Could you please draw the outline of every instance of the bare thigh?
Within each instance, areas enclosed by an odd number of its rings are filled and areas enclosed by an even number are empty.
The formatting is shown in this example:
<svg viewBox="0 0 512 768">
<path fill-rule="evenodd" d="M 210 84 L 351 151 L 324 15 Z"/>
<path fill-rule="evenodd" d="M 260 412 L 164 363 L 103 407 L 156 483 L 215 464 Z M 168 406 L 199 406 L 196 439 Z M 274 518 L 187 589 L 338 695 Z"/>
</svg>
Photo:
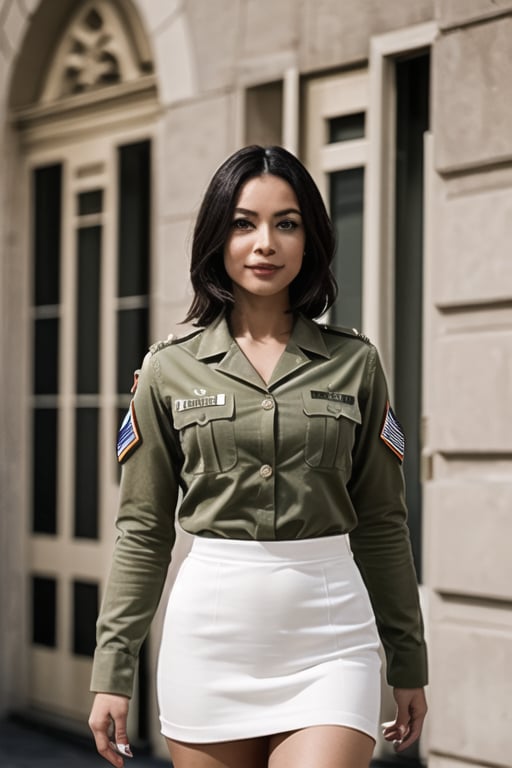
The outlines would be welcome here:
<svg viewBox="0 0 512 768">
<path fill-rule="evenodd" d="M 166 739 L 171 758 L 174 768 L 266 768 L 268 753 L 268 737 L 225 742 L 202 744 L 194 744 L 181 742 L 170 739 Z"/>
<path fill-rule="evenodd" d="M 347 727 L 334 725 L 322 725 L 309 727 L 286 733 L 277 734 L 269 738 L 269 755 L 268 768 L 312 768 L 368 768 L 375 746 L 374 740 L 364 733 Z"/>
</svg>

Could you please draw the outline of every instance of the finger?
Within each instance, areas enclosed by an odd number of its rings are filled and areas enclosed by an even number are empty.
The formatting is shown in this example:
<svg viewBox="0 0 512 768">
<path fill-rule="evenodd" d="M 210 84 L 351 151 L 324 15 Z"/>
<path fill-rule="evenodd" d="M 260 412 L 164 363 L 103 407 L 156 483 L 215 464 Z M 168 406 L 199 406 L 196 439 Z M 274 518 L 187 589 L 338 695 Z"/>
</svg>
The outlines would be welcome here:
<svg viewBox="0 0 512 768">
<path fill-rule="evenodd" d="M 98 753 L 106 760 L 118 768 L 123 768 L 124 764 L 123 758 L 119 756 L 112 747 L 108 734 L 108 730 L 110 725 L 110 718 L 106 721 L 97 722 L 91 719 L 89 725 L 93 733 Z"/>
<path fill-rule="evenodd" d="M 392 743 L 396 750 L 404 741 L 403 731 L 400 731 L 397 727 L 397 729 L 383 733 L 383 738 L 388 742 Z"/>
<path fill-rule="evenodd" d="M 405 750 L 418 740 L 421 734 L 424 719 L 424 715 L 413 716 L 410 723 L 409 730 L 405 737 L 396 744 L 394 745 L 397 752 Z"/>
<path fill-rule="evenodd" d="M 387 741 L 392 742 L 396 750 L 409 738 L 410 730 L 410 723 L 408 715 L 407 718 L 407 723 L 402 722 L 405 718 L 398 713 L 395 721 L 387 723 L 383 723 L 383 738 Z"/>
<path fill-rule="evenodd" d="M 114 717 L 114 739 L 115 743 L 112 745 L 119 754 L 126 757 L 133 757 L 130 747 L 129 740 L 126 727 L 127 723 L 127 719 L 126 714 L 123 713 Z"/>
<path fill-rule="evenodd" d="M 106 760 L 110 763 L 117 768 L 123 768 L 124 764 L 124 761 L 117 751 L 116 747 L 113 743 L 109 741 L 106 748 L 98 749 L 98 753 Z"/>
<path fill-rule="evenodd" d="M 382 725 L 384 738 L 391 739 L 399 739 L 401 740 L 405 738 L 409 731 L 409 727 L 410 721 L 409 716 L 400 718 L 398 715 L 395 721 L 384 723 Z"/>
<path fill-rule="evenodd" d="M 410 729 L 411 719 L 411 713 L 409 703 L 403 702 L 398 702 L 397 713 L 395 722 L 399 735 L 397 741 L 402 742 L 406 739 Z"/>
<path fill-rule="evenodd" d="M 121 743 L 116 743 L 110 742 L 109 745 L 116 753 L 124 757 L 128 757 L 132 759 L 133 755 L 129 744 Z"/>
<path fill-rule="evenodd" d="M 391 740 L 398 737 L 399 734 L 398 727 L 396 720 L 392 720 L 394 721 L 389 721 L 381 723 L 382 732 L 384 739 Z"/>
<path fill-rule="evenodd" d="M 120 755 L 123 757 L 128 757 L 132 759 L 133 755 L 129 744 L 117 743 L 110 741 L 109 744 L 110 748 L 118 755 Z"/>
<path fill-rule="evenodd" d="M 396 725 L 395 727 L 383 730 L 383 737 L 388 741 L 392 741 L 397 740 L 402 738 L 402 734 Z"/>
</svg>

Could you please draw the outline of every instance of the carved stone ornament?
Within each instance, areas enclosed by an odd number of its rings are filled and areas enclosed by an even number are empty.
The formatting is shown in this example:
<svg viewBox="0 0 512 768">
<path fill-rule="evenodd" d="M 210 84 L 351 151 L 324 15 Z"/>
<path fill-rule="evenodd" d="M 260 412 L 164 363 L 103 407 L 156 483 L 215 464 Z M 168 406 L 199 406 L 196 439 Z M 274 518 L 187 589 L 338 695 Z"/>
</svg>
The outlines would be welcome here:
<svg viewBox="0 0 512 768">
<path fill-rule="evenodd" d="M 93 88 L 113 84 L 121 81 L 121 75 L 117 45 L 113 35 L 99 12 L 93 8 L 87 14 L 80 25 L 76 25 L 70 32 L 69 41 L 70 50 L 65 60 L 62 96 L 85 92 Z"/>
<path fill-rule="evenodd" d="M 46 103 L 137 79 L 145 73 L 138 62 L 137 52 L 127 32 L 126 24 L 122 21 L 114 4 L 103 0 L 91 0 L 83 4 L 71 20 L 59 42 L 48 73 L 40 101 Z"/>
</svg>

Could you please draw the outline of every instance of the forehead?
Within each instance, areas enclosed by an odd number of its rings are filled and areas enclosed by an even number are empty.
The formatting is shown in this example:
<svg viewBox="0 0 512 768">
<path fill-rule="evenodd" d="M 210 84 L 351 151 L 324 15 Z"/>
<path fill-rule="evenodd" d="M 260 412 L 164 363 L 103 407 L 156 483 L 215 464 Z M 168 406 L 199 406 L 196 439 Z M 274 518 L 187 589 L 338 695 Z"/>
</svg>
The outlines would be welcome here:
<svg viewBox="0 0 512 768">
<path fill-rule="evenodd" d="M 263 175 L 252 178 L 245 182 L 241 188 L 236 203 L 237 206 L 250 208 L 255 206 L 262 207 L 275 206 L 282 207 L 286 205 L 299 208 L 297 197 L 292 187 L 287 181 L 280 177 L 272 174 L 263 174 Z"/>
</svg>

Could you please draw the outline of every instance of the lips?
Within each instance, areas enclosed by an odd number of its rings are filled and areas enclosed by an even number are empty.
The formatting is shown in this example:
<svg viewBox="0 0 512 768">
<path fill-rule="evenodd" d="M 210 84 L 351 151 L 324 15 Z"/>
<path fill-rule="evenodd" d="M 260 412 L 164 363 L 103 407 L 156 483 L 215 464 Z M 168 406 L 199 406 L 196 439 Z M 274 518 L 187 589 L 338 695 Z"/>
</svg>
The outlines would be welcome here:
<svg viewBox="0 0 512 768">
<path fill-rule="evenodd" d="M 283 268 L 280 266 L 268 263 L 257 263 L 259 264 L 249 265 L 246 268 L 259 272 L 273 272 Z"/>
</svg>

